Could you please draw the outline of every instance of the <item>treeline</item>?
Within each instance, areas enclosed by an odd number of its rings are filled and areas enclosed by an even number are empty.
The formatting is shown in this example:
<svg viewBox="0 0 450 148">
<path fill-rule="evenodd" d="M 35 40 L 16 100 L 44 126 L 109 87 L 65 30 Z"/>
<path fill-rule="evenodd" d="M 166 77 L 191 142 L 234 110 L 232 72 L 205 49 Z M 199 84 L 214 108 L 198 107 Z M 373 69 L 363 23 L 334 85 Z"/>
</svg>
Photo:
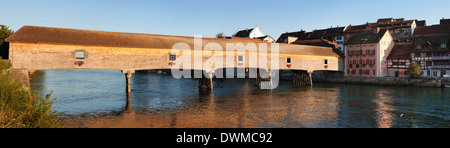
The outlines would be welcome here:
<svg viewBox="0 0 450 148">
<path fill-rule="evenodd" d="M 3 57 L 3 59 L 8 59 L 9 57 L 9 44 L 5 42 L 3 41 L 14 33 L 14 31 L 8 28 L 10 27 L 3 25 L 0 24 L 0 57 Z"/>
</svg>

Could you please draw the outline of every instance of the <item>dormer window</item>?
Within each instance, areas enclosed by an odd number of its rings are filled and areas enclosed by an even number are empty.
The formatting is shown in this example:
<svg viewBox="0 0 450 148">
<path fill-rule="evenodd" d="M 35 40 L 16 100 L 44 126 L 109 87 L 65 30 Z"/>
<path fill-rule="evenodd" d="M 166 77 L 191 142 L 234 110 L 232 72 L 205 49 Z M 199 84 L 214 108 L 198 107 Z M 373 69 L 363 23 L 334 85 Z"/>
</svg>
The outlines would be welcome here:
<svg viewBox="0 0 450 148">
<path fill-rule="evenodd" d="M 426 48 L 431 47 L 431 43 L 428 41 L 427 40 L 424 44 L 424 47 L 428 47 Z"/>
</svg>

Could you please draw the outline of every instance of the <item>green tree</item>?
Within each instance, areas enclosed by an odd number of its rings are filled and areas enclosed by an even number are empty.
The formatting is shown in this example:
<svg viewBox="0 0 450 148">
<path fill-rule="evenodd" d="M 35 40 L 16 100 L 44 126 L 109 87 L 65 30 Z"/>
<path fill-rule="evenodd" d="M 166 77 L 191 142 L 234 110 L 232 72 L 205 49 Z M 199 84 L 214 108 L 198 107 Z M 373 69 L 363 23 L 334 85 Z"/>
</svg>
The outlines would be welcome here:
<svg viewBox="0 0 450 148">
<path fill-rule="evenodd" d="M 417 63 L 412 63 L 414 64 L 410 64 L 410 66 L 408 68 L 407 73 L 408 73 L 410 78 L 414 79 L 421 78 L 421 71 L 422 73 L 420 65 Z"/>
<path fill-rule="evenodd" d="M 12 30 L 8 28 L 10 27 L 3 25 L 0 24 L 0 56 L 6 58 L 4 59 L 8 59 L 9 53 L 9 45 L 8 43 L 4 43 L 5 39 L 12 35 L 15 32 Z"/>
<path fill-rule="evenodd" d="M 223 32 L 221 33 L 216 34 L 216 38 L 226 38 L 225 34 Z"/>
</svg>

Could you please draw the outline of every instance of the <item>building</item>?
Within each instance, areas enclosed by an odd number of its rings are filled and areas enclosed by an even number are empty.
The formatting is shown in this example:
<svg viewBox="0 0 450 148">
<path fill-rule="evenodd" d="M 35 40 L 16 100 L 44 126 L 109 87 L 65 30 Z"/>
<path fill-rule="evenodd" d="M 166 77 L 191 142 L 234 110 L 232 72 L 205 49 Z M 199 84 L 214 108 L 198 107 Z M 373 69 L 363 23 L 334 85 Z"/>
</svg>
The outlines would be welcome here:
<svg viewBox="0 0 450 148">
<path fill-rule="evenodd" d="M 239 30 L 231 36 L 234 37 L 251 38 L 255 38 L 267 36 L 263 33 L 262 32 L 258 26 L 253 27 L 255 28 L 248 29 L 248 28 L 244 30 Z"/>
<path fill-rule="evenodd" d="M 330 42 L 336 42 L 337 46 L 336 48 L 342 51 L 343 53 L 344 46 L 344 42 L 343 33 L 346 27 L 331 27 L 331 28 L 319 30 L 315 30 L 311 32 L 307 32 L 303 30 L 296 32 L 287 32 L 283 34 L 278 38 L 277 43 L 285 43 L 290 44 L 294 42 L 300 43 L 304 40 L 313 40 L 317 41 L 322 39 L 326 40 Z M 311 42 L 309 41 L 304 41 L 305 42 Z"/>
<path fill-rule="evenodd" d="M 253 27 L 255 28 L 249 29 L 235 31 L 237 32 L 232 35 L 232 37 L 248 38 L 255 39 L 257 39 L 255 38 L 262 40 L 264 42 L 274 42 L 275 40 L 275 39 L 268 35 L 265 35 L 258 26 Z"/>
<path fill-rule="evenodd" d="M 366 77 L 384 77 L 388 75 L 387 68 L 387 57 L 394 46 L 394 41 L 391 35 L 388 30 L 376 28 L 372 31 L 361 32 L 355 34 L 344 44 L 345 48 L 345 76 Z"/>
<path fill-rule="evenodd" d="M 431 26 L 417 27 L 414 36 L 414 47 L 411 53 L 411 57 L 413 61 L 420 64 L 423 73 L 422 77 L 442 77 L 450 75 L 450 19 L 441 19 L 440 24 Z"/>
<path fill-rule="evenodd" d="M 361 32 L 370 31 L 376 28 L 385 29 L 389 30 L 391 35 L 396 43 L 411 43 L 415 28 L 418 26 L 426 26 L 426 21 L 424 20 L 419 21 L 417 20 L 406 20 L 403 18 L 393 19 L 395 18 L 381 18 L 383 19 L 379 19 L 374 23 L 370 23 L 368 22 L 362 25 L 349 25 L 344 32 L 344 42 L 347 42 L 354 35 Z"/>
<path fill-rule="evenodd" d="M 271 35 L 267 35 L 262 37 L 257 37 L 257 39 L 259 39 L 263 41 L 264 42 L 268 42 L 272 43 L 275 42 L 275 39 L 270 36 Z"/>
<path fill-rule="evenodd" d="M 410 64 L 412 63 L 410 53 L 414 46 L 412 43 L 396 43 L 392 50 L 387 58 L 388 64 L 388 76 L 391 77 L 408 77 L 407 71 Z"/>
</svg>

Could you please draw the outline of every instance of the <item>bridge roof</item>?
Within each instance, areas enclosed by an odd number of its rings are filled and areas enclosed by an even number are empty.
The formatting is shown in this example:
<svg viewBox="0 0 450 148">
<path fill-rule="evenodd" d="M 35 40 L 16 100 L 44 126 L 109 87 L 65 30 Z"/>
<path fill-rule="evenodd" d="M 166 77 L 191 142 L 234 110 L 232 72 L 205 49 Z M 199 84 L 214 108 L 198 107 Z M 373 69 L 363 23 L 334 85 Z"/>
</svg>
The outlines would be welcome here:
<svg viewBox="0 0 450 148">
<path fill-rule="evenodd" d="M 75 29 L 59 28 L 30 26 L 23 26 L 7 39 L 6 42 L 17 43 L 36 43 L 51 44 L 74 45 L 94 46 L 117 47 L 140 48 L 172 49 L 173 46 L 177 43 L 186 43 L 192 49 L 194 49 L 194 37 L 162 35 L 149 34 L 131 33 L 85 30 Z M 279 52 L 286 54 L 313 55 L 339 57 L 336 53 L 334 53 L 332 48 L 302 45 L 296 45 L 279 43 Z M 229 39 L 207 38 L 202 38 L 202 47 L 203 49 L 207 43 L 216 43 L 222 47 L 225 51 L 227 43 L 242 43 L 246 45 L 250 43 L 255 43 L 258 48 L 259 43 L 265 43 L 258 39 L 243 39 L 235 38 Z M 270 52 L 271 43 L 267 43 L 268 48 L 268 52 Z"/>
</svg>

